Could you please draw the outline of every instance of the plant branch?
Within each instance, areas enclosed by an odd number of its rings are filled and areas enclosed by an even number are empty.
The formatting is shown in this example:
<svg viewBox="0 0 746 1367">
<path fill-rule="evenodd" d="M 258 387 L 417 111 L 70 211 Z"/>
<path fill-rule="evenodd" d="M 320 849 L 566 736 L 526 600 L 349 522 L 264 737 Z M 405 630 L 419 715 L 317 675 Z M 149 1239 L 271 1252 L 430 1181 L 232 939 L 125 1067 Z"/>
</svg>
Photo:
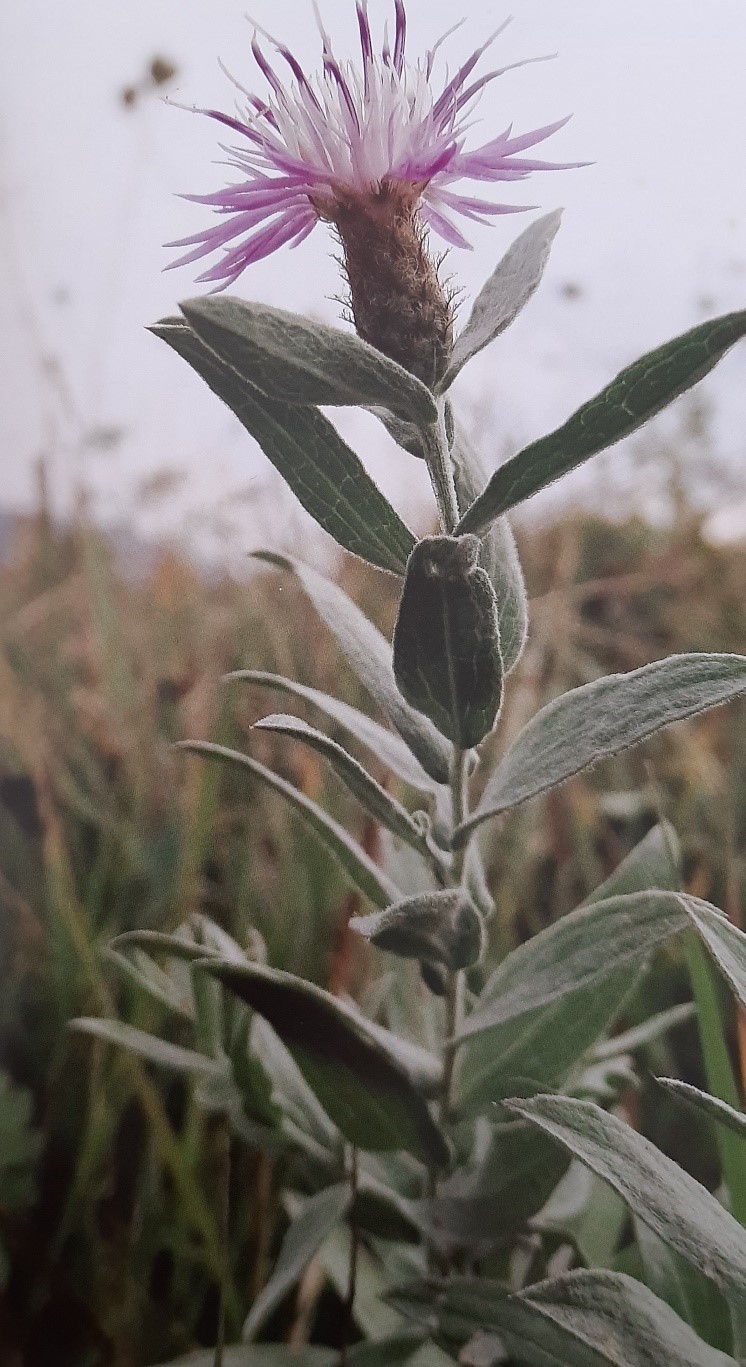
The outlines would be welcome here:
<svg viewBox="0 0 746 1367">
<path fill-rule="evenodd" d="M 348 1282 L 344 1316 L 343 1339 L 339 1361 L 340 1367 L 347 1367 L 349 1350 L 355 1335 L 354 1310 L 357 1282 L 359 1239 L 355 1213 L 355 1203 L 357 1199 L 359 1172 L 358 1150 L 353 1146 L 351 1150 L 349 1176 L 351 1196 L 350 1217 L 350 1252 L 348 1270 Z"/>
<path fill-rule="evenodd" d="M 437 503 L 443 530 L 449 534 L 453 532 L 459 520 L 460 516 L 448 439 L 445 426 L 443 407 L 439 405 L 438 423 L 421 430 L 428 468 Z"/>
</svg>

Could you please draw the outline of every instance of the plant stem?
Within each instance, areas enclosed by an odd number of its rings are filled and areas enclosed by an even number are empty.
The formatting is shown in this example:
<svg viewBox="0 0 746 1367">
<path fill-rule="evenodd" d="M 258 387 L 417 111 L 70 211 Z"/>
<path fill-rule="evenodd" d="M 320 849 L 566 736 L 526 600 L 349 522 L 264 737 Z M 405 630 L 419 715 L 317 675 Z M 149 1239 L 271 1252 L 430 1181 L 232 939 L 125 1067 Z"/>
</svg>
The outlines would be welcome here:
<svg viewBox="0 0 746 1367">
<path fill-rule="evenodd" d="M 423 429 L 422 434 L 428 468 L 438 507 L 443 530 L 448 534 L 452 533 L 458 523 L 460 516 L 448 440 L 446 431 L 443 407 L 440 403 L 438 423 Z"/>
<path fill-rule="evenodd" d="M 223 1367 L 226 1331 L 226 1305 L 230 1263 L 229 1254 L 230 1218 L 230 1131 L 227 1118 L 221 1117 L 216 1138 L 217 1158 L 218 1232 L 221 1245 L 224 1266 L 220 1284 L 217 1333 L 214 1360 L 214 1367 Z"/>
<path fill-rule="evenodd" d="M 348 1283 L 344 1314 L 343 1340 L 339 1361 L 340 1367 L 347 1367 L 349 1350 L 355 1335 L 354 1310 L 357 1280 L 359 1240 L 355 1216 L 355 1206 L 358 1190 L 359 1167 L 358 1160 L 358 1150 L 353 1146 L 351 1152 L 349 1175 L 351 1195 L 350 1220 L 350 1253 L 348 1269 Z"/>
<path fill-rule="evenodd" d="M 440 1103 L 440 1118 L 442 1123 L 447 1123 L 451 1100 L 455 1055 L 454 1037 L 460 1027 L 463 1018 L 465 982 L 463 972 L 454 969 L 449 976 L 446 998 L 446 1021 L 444 1051 L 444 1069 Z M 453 830 L 468 816 L 467 755 L 463 750 L 456 748 L 453 755 L 450 780 Z M 465 855 L 464 849 L 460 849 L 454 853 L 451 875 L 452 886 L 459 886 L 463 878 Z"/>
</svg>

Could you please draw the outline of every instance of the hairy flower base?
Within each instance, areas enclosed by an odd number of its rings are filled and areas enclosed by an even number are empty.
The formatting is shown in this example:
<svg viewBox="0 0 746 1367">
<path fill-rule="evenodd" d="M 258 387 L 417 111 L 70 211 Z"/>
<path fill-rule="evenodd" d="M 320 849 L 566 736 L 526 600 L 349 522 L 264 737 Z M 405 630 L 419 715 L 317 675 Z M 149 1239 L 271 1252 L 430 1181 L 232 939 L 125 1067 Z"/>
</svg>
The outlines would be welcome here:
<svg viewBox="0 0 746 1367">
<path fill-rule="evenodd" d="M 343 248 L 354 322 L 360 337 L 419 377 L 430 388 L 443 377 L 449 361 L 453 340 L 452 310 L 426 246 L 426 234 L 417 211 L 418 199 L 416 188 L 384 183 L 378 192 L 365 198 L 350 195 L 346 203 L 341 198 L 336 205 L 335 223 Z"/>
</svg>

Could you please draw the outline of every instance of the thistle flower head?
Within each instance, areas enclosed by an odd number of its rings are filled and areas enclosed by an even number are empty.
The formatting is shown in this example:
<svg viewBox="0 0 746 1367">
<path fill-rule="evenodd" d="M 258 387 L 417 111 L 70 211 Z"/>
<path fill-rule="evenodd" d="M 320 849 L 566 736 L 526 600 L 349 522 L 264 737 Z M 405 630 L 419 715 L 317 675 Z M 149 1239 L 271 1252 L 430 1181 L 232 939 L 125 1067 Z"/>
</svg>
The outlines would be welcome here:
<svg viewBox="0 0 746 1367">
<path fill-rule="evenodd" d="M 474 109 L 484 88 L 512 67 L 507 65 L 477 76 L 474 70 L 505 24 L 437 87 L 434 80 L 437 54 L 449 32 L 415 63 L 407 61 L 405 0 L 394 0 L 395 24 L 393 43 L 385 31 L 380 51 L 375 49 L 366 0 L 356 0 L 361 56 L 359 64 L 338 61 L 314 2 L 322 43 L 322 70 L 309 77 L 290 50 L 256 27 L 251 51 L 268 88 L 261 97 L 242 90 L 244 104 L 237 116 L 210 109 L 201 111 L 238 135 L 239 143 L 225 149 L 242 179 L 212 194 L 185 197 L 214 208 L 222 221 L 171 245 L 190 249 L 171 265 L 182 266 L 224 248 L 221 258 L 198 278 L 220 289 L 234 283 L 248 266 L 286 245 L 297 246 L 321 220 L 333 224 L 342 242 L 357 330 L 389 355 L 399 344 L 386 335 L 402 327 L 401 297 L 396 322 L 377 317 L 385 290 L 395 283 L 400 296 L 415 288 L 410 305 L 421 315 L 422 307 L 443 335 L 435 348 L 446 353 L 451 312 L 424 244 L 428 228 L 451 246 L 470 247 L 455 217 L 486 223 L 493 216 L 533 207 L 496 203 L 463 192 L 461 181 L 508 182 L 523 180 L 534 170 L 555 169 L 555 164 L 519 156 L 563 126 L 565 119 L 514 137 L 512 127 L 470 152 L 464 147 Z M 276 52 L 272 64 L 256 35 L 261 32 Z M 374 280 L 376 270 L 396 280 Z M 434 357 L 436 371 L 443 358 Z"/>
</svg>

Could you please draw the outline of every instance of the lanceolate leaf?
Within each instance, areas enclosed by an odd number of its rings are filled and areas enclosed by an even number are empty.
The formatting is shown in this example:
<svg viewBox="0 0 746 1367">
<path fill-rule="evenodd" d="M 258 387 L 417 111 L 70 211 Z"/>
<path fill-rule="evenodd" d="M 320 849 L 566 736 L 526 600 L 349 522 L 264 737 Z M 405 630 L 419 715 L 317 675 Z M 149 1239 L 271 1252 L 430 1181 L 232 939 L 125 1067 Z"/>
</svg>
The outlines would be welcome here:
<svg viewBox="0 0 746 1367">
<path fill-rule="evenodd" d="M 687 905 L 698 900 L 676 892 L 660 890 L 612 897 L 570 913 L 512 952 L 501 964 L 463 1026 L 459 1038 L 465 1038 L 522 1015 L 539 1006 L 548 1004 L 566 994 L 599 984 L 612 971 L 639 963 L 658 945 L 687 927 Z"/>
<path fill-rule="evenodd" d="M 422 1051 L 409 1050 L 406 1056 L 413 1066 L 405 1066 L 398 1038 L 379 1027 L 375 1028 L 353 1007 L 321 989 L 289 974 L 256 965 L 239 966 L 205 960 L 204 969 L 218 978 L 225 987 L 266 1018 L 288 1048 L 331 1119 L 350 1142 L 367 1151 L 407 1149 L 426 1162 L 444 1165 L 448 1156 L 447 1145 L 431 1117 L 421 1089 L 424 1083 L 429 1089 L 437 1082 L 438 1062 Z"/>
<path fill-rule="evenodd" d="M 528 1288 L 518 1299 L 549 1327 L 569 1333 L 579 1342 L 592 1346 L 606 1355 L 606 1361 L 622 1367 L 661 1367 L 665 1364 L 678 1367 L 733 1367 L 733 1359 L 704 1342 L 673 1310 L 639 1282 L 622 1274 L 603 1271 L 577 1271 L 563 1277 Z"/>
<path fill-rule="evenodd" d="M 623 1121 L 599 1109 L 594 1103 L 565 1097 L 543 1096 L 509 1101 L 509 1108 L 553 1137 L 622 1196 L 636 1216 L 718 1286 L 726 1295 L 743 1296 L 746 1279 L 746 1231 L 702 1185 Z"/>
<path fill-rule="evenodd" d="M 713 958 L 733 989 L 742 1005 L 746 1006 L 746 935 L 736 926 L 707 903 L 695 902 L 688 909 L 693 924 Z"/>
<path fill-rule="evenodd" d="M 306 744 L 326 759 L 342 781 L 369 813 L 384 826 L 421 853 L 426 859 L 430 859 L 430 850 L 422 828 L 409 812 L 376 781 L 361 764 L 340 745 L 302 720 L 288 715 L 270 715 L 255 724 L 257 729 L 273 731 Z"/>
<path fill-rule="evenodd" d="M 582 463 L 587 459 L 635 431 L 668 404 L 704 377 L 736 342 L 746 334 L 746 312 L 735 312 L 704 323 L 649 353 L 622 371 L 610 385 L 578 410 L 561 428 L 531 444 L 501 467 L 461 521 L 457 532 L 479 533 L 493 520 Z"/>
<path fill-rule="evenodd" d="M 507 518 L 501 517 L 495 520 L 481 538 L 480 563 L 488 575 L 495 591 L 497 602 L 501 654 L 504 670 L 507 674 L 516 664 L 524 647 L 528 630 L 528 603 L 522 570 L 515 541 Z M 475 500 L 488 481 L 488 472 L 482 457 L 469 440 L 461 427 L 457 426 L 451 451 L 456 489 L 459 507 L 464 510 Z"/>
<path fill-rule="evenodd" d="M 340 725 L 377 756 L 378 760 L 410 786 L 423 793 L 432 793 L 439 786 L 424 770 L 415 756 L 399 737 L 356 708 L 324 692 L 272 673 L 250 669 L 236 671 L 225 676 L 225 682 L 240 681 L 268 687 L 301 699 L 310 703 Z"/>
<path fill-rule="evenodd" d="M 532 223 L 511 246 L 476 298 L 467 324 L 456 340 L 448 370 L 438 389 L 447 389 L 465 364 L 499 335 L 513 322 L 535 292 L 542 278 L 552 243 L 560 225 L 562 210 L 555 210 Z"/>
<path fill-rule="evenodd" d="M 155 1064 L 179 1071 L 200 1075 L 223 1077 L 226 1071 L 226 1063 L 161 1039 L 157 1036 L 117 1020 L 102 1018 L 79 1018 L 70 1022 L 71 1028 L 124 1048 Z"/>
<path fill-rule="evenodd" d="M 415 539 L 367 472 L 358 456 L 343 440 L 330 421 L 315 407 L 293 407 L 280 401 L 269 399 L 252 387 L 212 351 L 182 320 L 165 320 L 151 329 L 181 355 L 235 414 L 247 431 L 253 436 L 309 514 L 347 550 L 386 571 L 402 574 Z"/>
<path fill-rule="evenodd" d="M 404 699 L 431 719 L 442 733 L 463 751 L 479 744 L 493 727 L 500 708 L 503 684 L 496 596 L 488 577 L 478 564 L 480 546 L 477 538 L 437 536 L 422 539 L 410 555 L 394 636 L 393 663 L 395 677 Z"/>
<path fill-rule="evenodd" d="M 186 301 L 180 306 L 190 325 L 212 350 L 235 369 L 241 377 L 262 391 L 269 398 L 300 405 L 383 405 L 403 417 L 423 424 L 437 421 L 437 411 L 433 396 L 422 381 L 352 333 L 286 311 L 229 296 L 206 296 Z"/>
<path fill-rule="evenodd" d="M 295 574 L 319 615 L 335 638 L 346 659 L 377 705 L 388 717 L 429 775 L 441 784 L 449 782 L 451 746 L 427 718 L 410 707 L 401 696 L 394 678 L 391 647 L 379 631 L 340 588 L 302 563 L 289 557 L 263 551 L 258 557 Z"/>
<path fill-rule="evenodd" d="M 612 953 L 597 953 L 598 976 L 574 976 L 579 966 L 574 956 L 577 946 L 570 921 L 567 940 L 553 943 L 545 960 L 545 932 L 509 956 L 489 979 L 467 1024 L 487 1013 L 509 988 L 523 988 L 531 1002 L 536 970 L 540 974 L 540 995 L 544 969 L 560 980 L 558 998 L 531 1007 L 480 1034 L 471 1035 L 457 1056 L 456 1103 L 459 1110 L 478 1110 L 517 1089 L 511 1079 L 531 1079 L 541 1090 L 562 1085 L 578 1061 L 616 1019 L 634 988 L 649 952 L 645 941 L 639 944 L 639 957 L 618 965 Z M 608 903 L 612 898 L 629 898 L 632 893 L 678 886 L 675 835 L 657 826 L 637 845 L 593 895 L 588 904 Z M 614 920 L 607 924 L 600 909 L 596 920 L 581 921 L 598 935 L 599 951 Z M 570 958 L 565 970 L 559 968 L 566 954 Z"/>
<path fill-rule="evenodd" d="M 581 1270 L 528 1288 L 519 1295 L 510 1296 L 500 1283 L 484 1279 L 454 1277 L 431 1293 L 432 1311 L 439 1323 L 440 1332 L 457 1346 L 480 1330 L 483 1359 L 475 1355 L 479 1339 L 474 1342 L 475 1357 L 470 1357 L 470 1349 L 463 1352 L 459 1361 L 497 1363 L 503 1359 L 488 1356 L 492 1334 L 495 1353 L 500 1342 L 512 1361 L 531 1367 L 665 1367 L 734 1367 L 733 1360 L 704 1343 L 671 1309 L 643 1285 L 629 1277 L 614 1272 Z M 427 1289 L 416 1285 L 393 1293 L 391 1300 L 424 1320 L 428 1312 Z"/>
<path fill-rule="evenodd" d="M 492 774 L 474 814 L 455 832 L 454 841 L 459 845 L 482 822 L 560 784 L 592 764 L 644 740 L 660 728 L 746 694 L 746 656 L 704 653 L 672 656 L 626 674 L 611 675 L 565 693 L 540 710 L 525 727 Z"/>
<path fill-rule="evenodd" d="M 704 1092 L 692 1085 L 676 1079 L 662 1077 L 657 1079 L 662 1086 L 710 1118 L 733 1132 L 746 1142 L 746 1114 L 736 1110 L 723 1100 Z M 744 1152 L 744 1163 L 746 1163 L 746 1146 Z"/>
<path fill-rule="evenodd" d="M 300 812 L 305 820 L 331 852 L 352 881 L 376 906 L 383 907 L 398 899 L 399 893 L 396 887 L 357 843 L 349 835 L 346 830 L 313 801 L 264 765 L 245 754 L 210 742 L 187 742 L 178 744 L 185 751 L 232 764 L 245 769 L 285 798 Z"/>
<path fill-rule="evenodd" d="M 292 1219 L 282 1244 L 271 1277 L 253 1304 L 243 1328 L 243 1340 L 251 1341 L 294 1286 L 327 1237 L 346 1215 L 351 1203 L 350 1184 L 340 1184 L 322 1190 L 309 1200 L 300 1214 Z"/>
</svg>

